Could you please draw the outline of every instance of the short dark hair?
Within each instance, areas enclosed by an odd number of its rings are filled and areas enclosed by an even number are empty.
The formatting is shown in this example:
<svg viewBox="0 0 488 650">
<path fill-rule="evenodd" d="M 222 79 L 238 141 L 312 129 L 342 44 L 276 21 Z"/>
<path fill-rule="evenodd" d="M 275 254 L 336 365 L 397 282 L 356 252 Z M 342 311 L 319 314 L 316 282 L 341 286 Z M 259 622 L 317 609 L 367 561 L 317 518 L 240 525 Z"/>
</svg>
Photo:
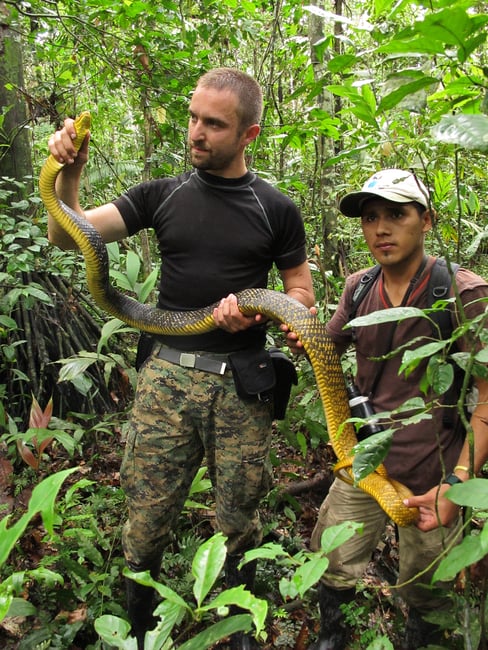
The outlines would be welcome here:
<svg viewBox="0 0 488 650">
<path fill-rule="evenodd" d="M 235 93 L 238 99 L 238 115 L 242 129 L 245 129 L 254 124 L 259 124 L 262 116 L 263 106 L 263 99 L 261 87 L 253 77 L 239 70 L 226 67 L 222 67 L 213 69 L 204 74 L 199 80 L 197 86 L 202 87 L 213 88 L 219 90 L 230 90 Z"/>
<path fill-rule="evenodd" d="M 425 212 L 427 208 L 419 202 L 417 201 L 412 201 L 412 205 L 415 207 L 419 214 L 419 216 L 422 216 L 424 212 Z"/>
</svg>

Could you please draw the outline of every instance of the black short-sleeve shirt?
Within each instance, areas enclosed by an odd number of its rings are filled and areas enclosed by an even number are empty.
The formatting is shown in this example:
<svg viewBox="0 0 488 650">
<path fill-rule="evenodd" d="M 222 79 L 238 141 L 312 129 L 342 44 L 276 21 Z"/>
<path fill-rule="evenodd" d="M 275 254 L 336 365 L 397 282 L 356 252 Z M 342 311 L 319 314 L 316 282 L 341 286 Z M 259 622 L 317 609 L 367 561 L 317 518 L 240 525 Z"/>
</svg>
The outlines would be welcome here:
<svg viewBox="0 0 488 650">
<path fill-rule="evenodd" d="M 136 186 L 114 202 L 121 214 L 131 235 L 145 228 L 153 228 L 157 238 L 162 261 L 160 278 L 158 306 L 163 309 L 182 311 L 200 308 L 213 303 L 228 295 L 249 288 L 267 286 L 269 272 L 273 264 L 283 270 L 298 266 L 306 260 L 305 233 L 300 213 L 292 200 L 250 171 L 240 179 L 226 179 L 197 170 L 192 170 L 174 178 L 153 180 Z M 246 347 L 263 338 L 264 334 L 260 327 L 232 335 L 220 329 L 204 335 L 186 337 L 162 336 L 164 342 L 183 350 L 196 350 L 229 351 Z"/>
</svg>

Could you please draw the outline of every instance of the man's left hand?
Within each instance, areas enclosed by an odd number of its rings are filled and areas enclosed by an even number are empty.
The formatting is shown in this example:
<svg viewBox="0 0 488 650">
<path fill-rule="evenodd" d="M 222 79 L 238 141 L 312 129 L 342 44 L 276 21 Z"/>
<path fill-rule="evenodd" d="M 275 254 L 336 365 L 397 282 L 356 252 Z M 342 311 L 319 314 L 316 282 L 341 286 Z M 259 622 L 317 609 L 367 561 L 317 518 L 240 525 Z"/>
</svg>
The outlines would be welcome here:
<svg viewBox="0 0 488 650">
<path fill-rule="evenodd" d="M 213 312 L 213 317 L 216 325 L 230 333 L 235 333 L 239 331 L 244 330 L 254 325 L 265 322 L 266 318 L 263 314 L 258 314 L 251 316 L 246 316 L 239 310 L 237 298 L 234 294 L 229 294 L 227 297 L 223 298 Z"/>
<path fill-rule="evenodd" d="M 419 510 L 419 517 L 415 525 L 422 531 L 427 532 L 441 526 L 450 526 L 455 520 L 459 510 L 458 506 L 444 496 L 445 492 L 451 487 L 447 484 L 442 484 L 439 489 L 437 486 L 422 495 L 410 497 L 404 500 L 404 504 L 408 507 L 417 507 Z"/>
</svg>

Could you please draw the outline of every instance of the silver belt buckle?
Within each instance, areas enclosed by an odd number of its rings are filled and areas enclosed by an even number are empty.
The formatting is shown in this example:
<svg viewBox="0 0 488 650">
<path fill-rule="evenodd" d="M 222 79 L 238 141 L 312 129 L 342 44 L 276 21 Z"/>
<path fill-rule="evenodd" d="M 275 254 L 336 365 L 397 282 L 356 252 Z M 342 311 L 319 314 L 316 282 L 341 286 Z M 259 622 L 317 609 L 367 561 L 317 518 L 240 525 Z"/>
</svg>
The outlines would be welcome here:
<svg viewBox="0 0 488 650">
<path fill-rule="evenodd" d="M 196 360 L 196 356 L 195 354 L 182 352 L 179 359 L 179 364 L 183 367 L 194 368 L 195 366 Z"/>
</svg>

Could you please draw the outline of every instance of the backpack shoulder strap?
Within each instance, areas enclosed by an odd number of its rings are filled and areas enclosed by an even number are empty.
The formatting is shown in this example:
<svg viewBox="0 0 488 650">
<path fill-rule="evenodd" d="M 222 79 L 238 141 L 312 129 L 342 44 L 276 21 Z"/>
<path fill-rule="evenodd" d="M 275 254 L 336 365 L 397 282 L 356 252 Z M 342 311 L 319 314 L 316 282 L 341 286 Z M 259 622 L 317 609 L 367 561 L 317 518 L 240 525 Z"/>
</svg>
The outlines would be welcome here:
<svg viewBox="0 0 488 650">
<path fill-rule="evenodd" d="M 428 307 L 432 307 L 435 302 L 449 297 L 452 281 L 447 265 L 446 260 L 442 258 L 437 258 L 431 270 L 428 285 Z M 354 319 L 359 306 L 371 288 L 382 267 L 378 264 L 364 272 L 359 280 L 353 293 L 349 315 L 349 321 Z M 452 332 L 451 309 L 449 308 L 434 312 L 431 316 L 441 332 L 441 339 L 448 339 Z M 459 264 L 455 263 L 451 263 L 451 267 L 454 274 L 456 274 L 459 268 Z M 437 336 L 437 329 L 435 333 Z"/>
<path fill-rule="evenodd" d="M 356 315 L 359 306 L 370 289 L 381 271 L 381 266 L 378 264 L 369 269 L 363 274 L 359 280 L 353 293 L 349 315 L 349 321 L 354 319 Z"/>
<path fill-rule="evenodd" d="M 452 280 L 445 258 L 437 258 L 432 268 L 428 284 L 428 307 L 431 307 L 436 301 L 449 298 Z M 439 311 L 434 312 L 430 315 L 439 329 L 441 336 L 441 340 L 449 338 L 452 332 L 452 323 L 451 319 L 452 309 L 448 305 L 447 308 Z M 456 274 L 459 268 L 459 264 L 451 263 L 451 267 L 454 275 Z M 436 337 L 438 333 L 434 327 Z"/>
</svg>

